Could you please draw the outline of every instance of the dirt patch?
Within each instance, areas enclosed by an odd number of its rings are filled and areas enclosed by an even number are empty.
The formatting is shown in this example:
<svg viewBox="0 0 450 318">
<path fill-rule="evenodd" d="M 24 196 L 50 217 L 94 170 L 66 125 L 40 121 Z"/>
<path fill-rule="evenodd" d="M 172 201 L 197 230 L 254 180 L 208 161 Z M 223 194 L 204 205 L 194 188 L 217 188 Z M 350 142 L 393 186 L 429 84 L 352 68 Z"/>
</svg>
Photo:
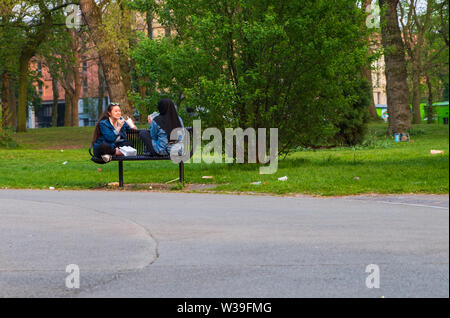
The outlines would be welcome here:
<svg viewBox="0 0 450 318">
<path fill-rule="evenodd" d="M 115 183 L 110 183 L 105 187 L 100 187 L 95 190 L 100 190 L 104 189 L 109 190 L 137 191 L 175 191 L 179 190 L 186 191 L 201 191 L 211 189 L 216 187 L 218 185 L 212 184 L 185 184 L 184 187 L 177 183 L 172 183 L 168 184 L 162 183 L 156 183 L 134 184 L 125 184 L 123 188 L 119 188 L 119 182 L 113 182 Z"/>
</svg>

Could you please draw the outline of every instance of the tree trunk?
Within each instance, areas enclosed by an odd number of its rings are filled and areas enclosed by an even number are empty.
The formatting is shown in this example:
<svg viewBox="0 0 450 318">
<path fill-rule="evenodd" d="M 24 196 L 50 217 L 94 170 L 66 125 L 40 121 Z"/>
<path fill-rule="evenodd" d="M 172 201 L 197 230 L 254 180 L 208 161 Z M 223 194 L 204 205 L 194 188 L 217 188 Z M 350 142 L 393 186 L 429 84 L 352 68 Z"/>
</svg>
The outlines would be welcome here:
<svg viewBox="0 0 450 318">
<path fill-rule="evenodd" d="M 2 127 L 5 128 L 10 127 L 10 121 L 11 117 L 10 112 L 10 101 L 9 94 L 10 90 L 9 83 L 10 85 L 9 74 L 6 72 L 4 72 L 1 77 L 2 83 L 1 98 L 2 102 L 1 119 Z"/>
<path fill-rule="evenodd" d="M 75 94 L 72 96 L 72 100 L 71 103 L 72 107 L 71 126 L 79 127 L 79 115 L 78 106 L 79 98 L 79 94 Z"/>
<path fill-rule="evenodd" d="M 415 124 L 419 124 L 423 121 L 421 119 L 420 108 L 421 90 L 420 75 L 420 71 L 418 67 L 416 62 L 414 62 L 412 73 L 412 99 L 413 119 L 413 123 Z"/>
<path fill-rule="evenodd" d="M 92 38 L 97 48 L 104 72 L 105 78 L 108 84 L 108 92 L 112 102 L 120 103 L 122 109 L 122 113 L 131 117 L 133 114 L 128 98 L 126 89 L 123 82 L 119 61 L 116 53 L 116 49 L 112 40 L 103 29 L 101 12 L 94 0 L 80 0 L 80 4 L 83 16 L 89 29 Z"/>
<path fill-rule="evenodd" d="M 79 48 L 77 35 L 72 28 L 71 33 L 72 42 L 71 40 L 72 47 L 74 54 L 74 64 L 72 65 L 74 82 L 74 93 L 72 97 L 72 126 L 79 127 L 79 121 L 78 102 L 80 98 L 82 82 L 81 78 L 80 67 L 81 60 L 80 55 L 78 50 Z"/>
<path fill-rule="evenodd" d="M 119 62 L 121 71 L 122 79 L 123 84 L 127 93 L 131 91 L 131 81 L 132 83 L 131 74 L 130 57 L 128 53 L 128 48 L 130 48 L 132 48 L 131 40 L 133 32 L 131 23 L 132 16 L 131 12 L 125 7 L 121 0 L 120 4 L 121 22 L 121 29 L 124 34 L 128 40 L 129 46 L 126 48 L 119 48 Z M 132 106 L 131 101 L 129 101 L 131 108 Z"/>
<path fill-rule="evenodd" d="M 73 107 L 72 103 L 73 99 L 73 95 L 69 90 L 65 89 L 65 107 L 64 126 L 67 127 L 72 126 L 72 113 Z"/>
<path fill-rule="evenodd" d="M 431 80 L 429 76 L 426 76 L 426 79 L 428 91 L 428 98 L 427 117 L 427 122 L 428 124 L 432 124 L 433 122 L 433 118 L 434 114 L 433 109 L 433 98 L 432 85 Z"/>
<path fill-rule="evenodd" d="M 16 128 L 17 124 L 17 106 L 16 91 L 15 86 L 16 88 L 16 79 L 12 76 L 10 76 L 9 81 L 9 89 L 10 87 L 9 96 L 9 102 L 10 122 L 10 126 Z"/>
<path fill-rule="evenodd" d="M 79 48 L 77 35 L 74 30 L 68 30 L 70 38 L 70 43 L 73 53 L 73 62 L 69 59 L 67 59 L 67 69 L 60 75 L 60 83 L 65 92 L 65 103 L 64 126 L 79 126 L 78 101 L 80 98 L 82 81 L 81 80 L 80 63 L 81 61 L 79 53 Z"/>
<path fill-rule="evenodd" d="M 104 94 L 104 79 L 103 72 L 100 61 L 98 63 L 98 103 L 97 108 L 98 118 L 100 117 L 103 112 Z"/>
<path fill-rule="evenodd" d="M 363 75 L 369 83 L 370 85 L 370 98 L 369 113 L 372 119 L 376 121 L 380 119 L 379 118 L 376 108 L 374 100 L 373 88 L 372 75 L 371 69 L 369 67 L 365 67 L 363 70 Z"/>
<path fill-rule="evenodd" d="M 58 82 L 57 78 L 54 75 L 52 78 L 53 103 L 52 108 L 52 127 L 57 127 L 58 113 L 58 103 L 59 99 Z"/>
<path fill-rule="evenodd" d="M 26 124 L 27 100 L 28 71 L 29 64 L 31 57 L 27 54 L 22 54 L 19 60 L 19 95 L 17 111 L 17 127 L 16 132 L 23 132 L 27 131 Z"/>
<path fill-rule="evenodd" d="M 407 82 L 407 74 L 404 45 L 402 41 L 401 33 L 398 22 L 397 6 L 400 0 L 380 0 L 380 4 L 383 8 L 385 13 L 381 15 L 382 35 L 382 43 L 385 50 L 385 62 L 386 66 L 385 73 L 386 73 L 389 122 L 389 131 L 391 134 L 398 133 L 406 133 L 407 129 L 411 127 L 411 117 L 409 105 L 409 92 Z"/>
<path fill-rule="evenodd" d="M 120 52 L 119 56 L 119 60 L 123 84 L 127 93 L 131 90 L 131 73 L 130 62 L 127 54 L 123 52 Z"/>
<path fill-rule="evenodd" d="M 23 43 L 23 48 L 20 53 L 19 62 L 19 96 L 17 108 L 17 132 L 25 132 L 26 130 L 27 96 L 28 74 L 29 62 L 42 42 L 44 41 L 52 26 L 52 17 L 51 13 L 44 5 L 44 1 L 39 1 L 38 5 L 42 13 L 42 18 L 37 30 L 30 38 Z"/>
</svg>

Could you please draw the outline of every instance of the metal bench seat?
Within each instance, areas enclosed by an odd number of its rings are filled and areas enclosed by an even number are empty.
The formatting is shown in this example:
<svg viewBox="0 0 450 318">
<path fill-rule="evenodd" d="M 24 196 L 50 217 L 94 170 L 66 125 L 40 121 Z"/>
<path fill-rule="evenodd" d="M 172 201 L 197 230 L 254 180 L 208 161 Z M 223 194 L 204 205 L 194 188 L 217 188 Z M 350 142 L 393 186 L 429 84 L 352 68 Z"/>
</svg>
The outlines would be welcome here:
<svg viewBox="0 0 450 318">
<path fill-rule="evenodd" d="M 171 160 L 170 155 L 164 156 L 146 156 L 142 154 L 145 150 L 145 145 L 139 137 L 139 132 L 144 130 L 128 130 L 127 133 L 127 140 L 132 142 L 132 147 L 137 150 L 137 156 L 112 156 L 111 161 L 118 161 L 119 175 L 119 187 L 123 187 L 123 161 L 142 161 L 165 160 Z M 179 181 L 184 185 L 184 163 L 182 160 L 179 164 Z M 94 157 L 91 147 L 89 151 L 92 161 L 98 164 L 105 164 L 102 158 Z M 192 133 L 192 128 L 187 126 L 186 130 Z M 191 157 L 193 152 L 191 149 L 190 153 Z"/>
</svg>

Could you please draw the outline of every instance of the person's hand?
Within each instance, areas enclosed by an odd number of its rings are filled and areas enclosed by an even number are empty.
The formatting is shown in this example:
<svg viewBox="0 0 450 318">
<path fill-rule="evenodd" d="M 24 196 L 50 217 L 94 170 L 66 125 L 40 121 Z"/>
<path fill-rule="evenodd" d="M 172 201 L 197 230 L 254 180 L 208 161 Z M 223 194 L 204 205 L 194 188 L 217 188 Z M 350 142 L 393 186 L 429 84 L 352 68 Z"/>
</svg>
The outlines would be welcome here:
<svg viewBox="0 0 450 318">
<path fill-rule="evenodd" d="M 126 121 L 122 118 L 118 120 L 117 123 L 117 130 L 120 131 L 123 126 L 125 122 Z"/>
<path fill-rule="evenodd" d="M 118 147 L 116 148 L 115 149 L 115 155 L 118 156 L 123 156 L 123 154 Z"/>
<path fill-rule="evenodd" d="M 148 124 L 151 124 L 152 122 L 152 120 L 151 115 L 148 115 Z"/>
</svg>

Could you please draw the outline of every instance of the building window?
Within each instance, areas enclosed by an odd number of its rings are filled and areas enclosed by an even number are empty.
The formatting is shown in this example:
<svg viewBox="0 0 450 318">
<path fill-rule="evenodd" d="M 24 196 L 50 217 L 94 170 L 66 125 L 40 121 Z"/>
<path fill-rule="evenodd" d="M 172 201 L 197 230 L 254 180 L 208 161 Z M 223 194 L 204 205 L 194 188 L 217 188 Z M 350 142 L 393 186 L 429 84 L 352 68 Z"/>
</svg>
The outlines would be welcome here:
<svg viewBox="0 0 450 318">
<path fill-rule="evenodd" d="M 37 65 L 38 74 L 41 78 L 42 76 L 42 62 L 38 62 Z"/>
<path fill-rule="evenodd" d="M 38 92 L 41 97 L 43 94 L 43 87 L 42 82 L 38 82 Z"/>
<path fill-rule="evenodd" d="M 51 117 L 52 115 L 52 107 L 50 106 L 48 106 L 44 108 L 44 116 L 47 117 Z"/>
<path fill-rule="evenodd" d="M 87 78 L 84 78 L 83 81 L 83 91 L 84 95 L 87 95 L 88 93 L 88 85 Z"/>
<path fill-rule="evenodd" d="M 84 61 L 82 63 L 82 71 L 83 73 L 87 73 L 87 63 L 88 62 Z"/>
</svg>

